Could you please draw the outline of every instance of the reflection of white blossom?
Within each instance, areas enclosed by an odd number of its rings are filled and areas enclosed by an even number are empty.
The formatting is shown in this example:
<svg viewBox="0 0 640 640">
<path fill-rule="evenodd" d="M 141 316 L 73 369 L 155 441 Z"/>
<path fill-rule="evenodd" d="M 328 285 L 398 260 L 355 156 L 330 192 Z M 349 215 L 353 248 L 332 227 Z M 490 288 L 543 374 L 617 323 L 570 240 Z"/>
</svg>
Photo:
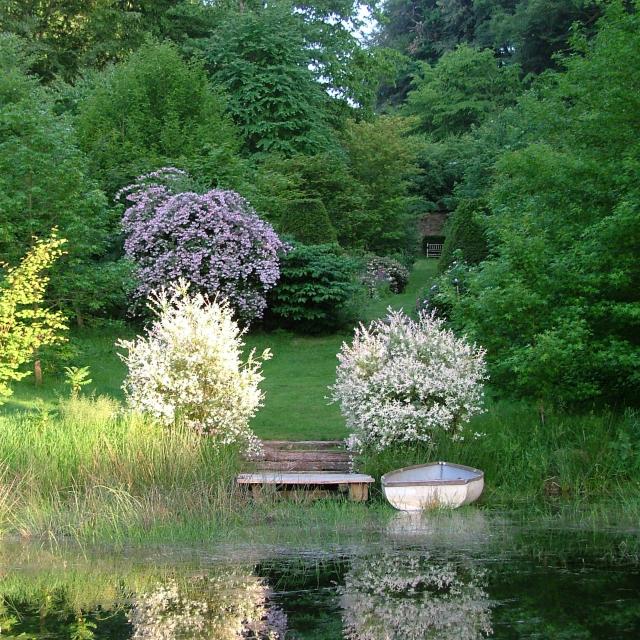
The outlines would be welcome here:
<svg viewBox="0 0 640 640">
<path fill-rule="evenodd" d="M 342 596 L 345 636 L 350 640 L 424 640 L 428 639 L 449 640 L 478 640 L 492 633 L 488 595 L 484 589 L 485 573 L 473 567 L 409 554 L 385 553 L 379 556 L 355 559 L 345 579 Z"/>
<path fill-rule="evenodd" d="M 286 615 L 275 608 L 273 612 L 267 611 L 266 602 L 269 590 L 259 578 L 228 572 L 213 577 L 197 578 L 184 585 L 180 585 L 174 580 L 170 580 L 150 592 L 139 595 L 130 612 L 129 619 L 133 627 L 132 640 L 238 640 L 248 638 L 271 640 L 283 640 L 287 624 Z"/>
</svg>

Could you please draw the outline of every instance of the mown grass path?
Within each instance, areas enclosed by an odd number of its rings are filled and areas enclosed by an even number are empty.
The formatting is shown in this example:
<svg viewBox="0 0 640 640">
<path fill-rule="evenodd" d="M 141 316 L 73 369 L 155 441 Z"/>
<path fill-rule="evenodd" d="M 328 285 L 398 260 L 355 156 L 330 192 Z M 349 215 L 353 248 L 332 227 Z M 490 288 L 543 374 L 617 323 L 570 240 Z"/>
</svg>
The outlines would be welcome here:
<svg viewBox="0 0 640 640">
<path fill-rule="evenodd" d="M 328 386 L 334 382 L 337 362 L 336 356 L 343 342 L 350 339 L 352 330 L 341 333 L 324 336 L 302 336 L 286 333 L 258 333 L 248 337 L 247 344 L 259 352 L 266 347 L 270 347 L 274 357 L 264 365 L 265 378 L 263 385 L 266 395 L 265 406 L 254 419 L 253 427 L 259 437 L 267 439 L 316 440 L 340 439 L 346 437 L 347 431 L 337 405 L 328 403 Z M 368 321 L 384 315 L 388 307 L 403 308 L 408 312 L 414 311 L 418 292 L 431 282 L 435 273 L 435 261 L 420 260 L 416 264 L 405 293 L 372 301 L 365 311 L 364 320 Z"/>
</svg>

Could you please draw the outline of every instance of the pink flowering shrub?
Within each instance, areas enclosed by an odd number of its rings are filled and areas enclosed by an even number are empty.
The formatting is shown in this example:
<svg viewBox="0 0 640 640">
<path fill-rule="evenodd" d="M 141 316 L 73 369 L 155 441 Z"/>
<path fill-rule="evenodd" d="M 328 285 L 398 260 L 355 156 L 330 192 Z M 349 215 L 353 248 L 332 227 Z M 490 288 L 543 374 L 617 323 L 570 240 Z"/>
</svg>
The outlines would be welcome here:
<svg viewBox="0 0 640 640">
<path fill-rule="evenodd" d="M 199 433 L 210 436 L 216 445 L 239 444 L 251 453 L 260 451 L 259 443 L 248 424 L 262 404 L 263 396 L 258 384 L 263 380 L 260 361 L 271 357 L 267 349 L 259 359 L 252 352 L 243 360 L 243 332 L 234 320 L 230 308 L 224 303 L 209 300 L 200 293 L 189 295 L 186 281 L 180 280 L 171 288 L 151 295 L 149 306 L 156 317 L 145 335 L 130 341 L 120 341 L 116 344 L 128 352 L 121 357 L 128 369 L 123 387 L 128 405 L 133 409 L 152 416 L 167 426 L 179 422 Z"/>
<path fill-rule="evenodd" d="M 418 321 L 413 321 L 402 312 L 390 311 L 386 319 L 374 321 L 367 329 L 361 325 L 356 331 L 352 345 L 344 343 L 338 357 L 337 379 L 332 389 L 334 401 L 339 402 L 348 427 L 351 431 L 350 446 L 356 450 L 370 449 L 382 450 L 396 443 L 431 442 L 434 431 L 442 430 L 456 437 L 472 416 L 482 411 L 483 385 L 485 374 L 484 352 L 444 328 L 443 321 L 425 313 L 419 315 Z"/>
<path fill-rule="evenodd" d="M 270 224 L 262 220 L 240 195 L 232 191 L 215 189 L 203 194 L 179 190 L 189 176 L 178 169 L 166 168 L 139 178 L 137 183 L 121 191 L 128 204 L 122 222 L 125 235 L 125 253 L 135 263 L 138 285 L 134 294 L 138 301 L 146 299 L 150 292 L 183 277 L 204 294 L 223 296 L 238 316 L 246 324 L 262 316 L 266 306 L 265 293 L 274 286 L 279 277 L 278 251 L 283 250 L 283 244 Z"/>
</svg>

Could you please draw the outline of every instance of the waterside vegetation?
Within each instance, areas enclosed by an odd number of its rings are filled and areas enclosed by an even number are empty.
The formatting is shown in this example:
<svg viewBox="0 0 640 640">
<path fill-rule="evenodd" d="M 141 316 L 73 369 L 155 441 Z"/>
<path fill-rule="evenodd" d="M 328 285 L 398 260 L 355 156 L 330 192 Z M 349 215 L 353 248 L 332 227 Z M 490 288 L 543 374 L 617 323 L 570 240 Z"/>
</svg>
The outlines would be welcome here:
<svg viewBox="0 0 640 640">
<path fill-rule="evenodd" d="M 235 483 L 235 476 L 244 464 L 239 447 L 217 447 L 180 423 L 169 429 L 153 419 L 124 411 L 119 388 L 126 371 L 115 355 L 114 340 L 122 332 L 104 329 L 79 332 L 70 340 L 84 355 L 95 381 L 71 397 L 60 376 L 46 375 L 43 387 L 35 388 L 33 380 L 21 381 L 0 418 L 0 454 L 3 491 L 0 497 L 0 527 L 5 535 L 51 539 L 122 543 L 131 542 L 205 540 L 233 535 L 233 531 L 259 530 L 300 525 L 338 531 L 359 528 L 391 511 L 376 488 L 367 507 L 340 501 L 305 503 L 271 500 L 256 505 Z M 514 510 L 557 519 L 562 514 L 602 522 L 632 523 L 638 514 L 639 462 L 636 446 L 640 433 L 640 419 L 637 414 L 549 412 L 542 423 L 535 403 L 498 399 L 490 389 L 485 413 L 474 417 L 454 442 L 444 431 L 430 444 L 397 446 L 356 458 L 357 468 L 378 478 L 391 469 L 443 458 L 483 469 L 488 479 L 481 509 Z M 285 332 L 249 334 L 246 347 L 259 350 L 268 344 L 275 356 L 264 364 L 266 403 L 251 425 L 262 438 L 319 439 L 345 438 L 348 434 L 337 406 L 328 404 L 328 387 L 335 379 L 338 349 L 350 335 L 301 336 Z M 433 275 L 434 262 L 418 261 L 404 293 L 371 302 L 365 314 L 371 317 L 391 304 L 407 307 Z"/>
</svg>

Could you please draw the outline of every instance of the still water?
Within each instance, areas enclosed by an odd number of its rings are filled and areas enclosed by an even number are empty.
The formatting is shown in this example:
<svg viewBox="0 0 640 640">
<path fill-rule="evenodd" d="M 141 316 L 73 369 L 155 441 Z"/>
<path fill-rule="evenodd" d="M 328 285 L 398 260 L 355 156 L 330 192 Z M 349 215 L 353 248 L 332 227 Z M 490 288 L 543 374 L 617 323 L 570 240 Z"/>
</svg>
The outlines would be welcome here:
<svg viewBox="0 0 640 640">
<path fill-rule="evenodd" d="M 0 547 L 0 638 L 87 640 L 95 639 L 208 640 L 268 639 L 273 640 L 457 640 L 534 638 L 567 640 L 640 638 L 640 533 L 636 531 L 598 531 L 567 525 L 522 526 L 509 519 L 474 510 L 418 517 L 400 514 L 338 542 L 306 544 L 298 533 L 294 544 L 285 530 L 270 544 L 236 542 L 189 548 L 158 547 L 144 550 L 114 551 L 38 548 L 17 543 Z"/>
</svg>

